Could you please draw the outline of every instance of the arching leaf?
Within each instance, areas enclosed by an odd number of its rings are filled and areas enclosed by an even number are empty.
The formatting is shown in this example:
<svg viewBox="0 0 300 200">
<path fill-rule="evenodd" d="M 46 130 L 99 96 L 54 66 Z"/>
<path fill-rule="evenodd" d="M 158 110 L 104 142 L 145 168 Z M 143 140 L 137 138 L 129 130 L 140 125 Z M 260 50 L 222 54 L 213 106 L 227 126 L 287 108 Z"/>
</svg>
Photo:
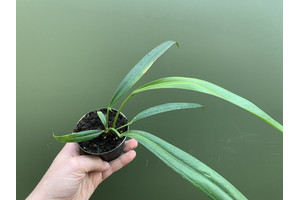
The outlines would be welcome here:
<svg viewBox="0 0 300 200">
<path fill-rule="evenodd" d="M 136 139 L 139 143 L 143 145 L 152 152 L 166 164 L 185 179 L 204 192 L 208 196 L 212 199 L 219 200 L 246 200 L 247 198 L 240 192 L 230 183 L 220 175 L 216 172 L 200 161 L 194 157 L 178 148 L 155 136 L 149 133 L 142 131 L 135 130 L 131 130 L 121 134 L 121 135 Z"/>
<path fill-rule="evenodd" d="M 141 112 L 134 117 L 131 122 L 134 122 L 141 119 L 154 115 L 165 112 L 182 109 L 196 108 L 203 107 L 202 105 L 194 103 L 168 103 L 164 104 L 152 107 L 145 110 Z"/>
<path fill-rule="evenodd" d="M 209 82 L 202 80 L 194 78 L 180 77 L 167 77 L 157 80 L 153 81 L 137 89 L 132 92 L 131 96 L 144 91 L 156 89 L 171 88 L 190 90 L 210 94 L 225 100 L 234 104 L 250 112 L 259 117 L 283 133 L 283 128 L 281 124 L 276 121 L 261 109 L 251 102 L 246 99 L 231 92 L 219 86 Z"/>
<path fill-rule="evenodd" d="M 122 81 L 116 90 L 113 96 L 109 105 L 109 107 L 111 107 L 137 82 L 147 71 L 156 60 L 168 49 L 174 44 L 177 43 L 173 41 L 166 41 L 158 46 L 152 50 L 139 61 L 131 70 Z"/>
<path fill-rule="evenodd" d="M 57 140 L 61 142 L 80 142 L 90 140 L 100 135 L 100 134 L 105 131 L 95 130 L 89 130 L 85 131 L 69 134 L 61 136 L 56 136 L 53 132 L 53 137 Z"/>
</svg>

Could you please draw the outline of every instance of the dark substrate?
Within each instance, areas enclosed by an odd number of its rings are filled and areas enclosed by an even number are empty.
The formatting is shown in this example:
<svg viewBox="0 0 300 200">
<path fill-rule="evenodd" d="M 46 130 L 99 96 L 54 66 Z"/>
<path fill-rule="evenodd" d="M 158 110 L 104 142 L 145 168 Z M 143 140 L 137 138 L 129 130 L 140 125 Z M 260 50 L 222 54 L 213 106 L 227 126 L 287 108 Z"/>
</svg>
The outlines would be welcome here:
<svg viewBox="0 0 300 200">
<path fill-rule="evenodd" d="M 114 149 L 116 147 L 126 138 L 119 138 L 116 133 L 112 132 L 108 133 L 103 132 L 102 134 L 95 138 L 91 140 L 80 142 L 79 143 L 80 146 L 86 151 L 93 153 L 100 153 L 107 152 Z M 78 123 L 76 127 L 73 131 L 74 133 L 82 131 L 91 130 L 104 130 L 104 126 L 99 118 L 96 112 L 101 110 L 99 108 L 98 110 L 96 110 L 92 111 L 84 116 Z M 120 114 L 118 117 L 115 128 L 117 128 L 129 122 L 128 121 L 128 120 Z M 108 123 L 109 127 L 113 125 L 113 121 L 116 115 L 116 111 L 115 110 L 111 110 L 109 114 L 109 118 Z M 119 132 L 122 133 L 126 131 L 128 127 L 125 127 L 121 129 L 120 128 Z M 107 109 L 101 109 L 105 116 L 106 116 Z"/>
</svg>

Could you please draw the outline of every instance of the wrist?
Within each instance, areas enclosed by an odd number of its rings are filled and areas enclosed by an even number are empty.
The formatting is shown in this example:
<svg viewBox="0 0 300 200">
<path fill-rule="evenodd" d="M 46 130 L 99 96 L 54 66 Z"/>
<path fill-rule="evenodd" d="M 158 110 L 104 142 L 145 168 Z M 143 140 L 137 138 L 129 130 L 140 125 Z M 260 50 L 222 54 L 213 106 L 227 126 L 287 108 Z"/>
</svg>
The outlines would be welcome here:
<svg viewBox="0 0 300 200">
<path fill-rule="evenodd" d="M 26 199 L 27 200 L 47 200 L 52 199 L 47 192 L 48 191 L 46 187 L 44 187 L 45 185 L 42 179 L 35 188 Z"/>
<path fill-rule="evenodd" d="M 31 194 L 25 199 L 28 200 L 37 200 L 44 199 L 42 200 L 52 199 L 48 197 L 43 191 L 39 191 L 35 189 L 31 192 Z"/>
</svg>

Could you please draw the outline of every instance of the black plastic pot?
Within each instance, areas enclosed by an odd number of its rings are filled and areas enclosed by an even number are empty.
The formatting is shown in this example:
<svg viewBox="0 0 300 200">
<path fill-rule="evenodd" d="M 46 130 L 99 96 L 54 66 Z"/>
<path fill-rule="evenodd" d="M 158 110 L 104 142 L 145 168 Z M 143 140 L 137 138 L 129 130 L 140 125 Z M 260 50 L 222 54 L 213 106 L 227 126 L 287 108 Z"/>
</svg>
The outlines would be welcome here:
<svg viewBox="0 0 300 200">
<path fill-rule="evenodd" d="M 82 142 L 77 143 L 81 150 L 87 154 L 92 155 L 98 156 L 102 159 L 106 161 L 110 161 L 115 159 L 121 155 L 123 151 L 124 150 L 126 137 L 119 138 L 122 140 L 121 143 L 120 143 L 112 149 L 108 151 L 102 152 L 100 153 L 87 151 L 84 147 Z M 94 113 L 98 111 L 101 111 L 106 114 L 107 109 L 105 108 L 100 108 L 102 109 L 98 109 L 91 111 L 83 116 L 77 123 L 76 126 L 77 129 L 79 124 L 80 124 L 81 120 L 87 116 L 91 115 L 91 113 Z M 118 118 L 118 120 L 126 121 L 125 125 L 128 121 L 126 117 L 123 113 L 120 112 L 120 114 Z M 111 108 L 110 115 L 111 117 L 115 115 L 117 111 L 116 109 Z M 124 132 L 129 130 L 129 126 L 128 126 L 120 130 L 122 130 L 122 132 Z M 101 128 L 99 129 L 103 130 L 104 128 L 100 120 L 99 121 L 101 124 Z M 77 133 L 76 129 L 73 130 Z"/>
</svg>

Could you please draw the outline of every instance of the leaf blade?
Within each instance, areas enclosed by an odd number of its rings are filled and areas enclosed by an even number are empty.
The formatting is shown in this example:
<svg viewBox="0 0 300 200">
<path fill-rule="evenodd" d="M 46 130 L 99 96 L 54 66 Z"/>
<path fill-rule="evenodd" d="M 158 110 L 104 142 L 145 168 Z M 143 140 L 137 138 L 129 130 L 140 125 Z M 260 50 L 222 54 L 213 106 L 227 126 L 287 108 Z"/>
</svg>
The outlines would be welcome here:
<svg viewBox="0 0 300 200">
<path fill-rule="evenodd" d="M 135 121 L 161 113 L 175 110 L 184 109 L 196 108 L 203 107 L 202 105 L 194 103 L 166 103 L 164 104 L 158 105 L 147 109 L 139 113 L 132 119 L 131 123 L 135 122 Z"/>
<path fill-rule="evenodd" d="M 149 133 L 142 131 L 135 130 L 131 130 L 122 134 L 122 135 L 135 139 L 149 150 L 152 152 L 166 164 L 185 179 L 192 183 L 196 187 L 201 190 L 212 199 L 232 199 L 241 200 L 248 199 L 240 192 L 230 183 L 220 175 L 216 172 L 200 161 L 194 157 L 178 148 L 155 136 Z"/>
<path fill-rule="evenodd" d="M 53 137 L 57 140 L 61 142 L 80 142 L 90 140 L 100 135 L 100 134 L 105 131 L 95 130 L 86 130 L 88 131 L 83 131 L 75 133 L 65 135 L 61 136 L 56 136 L 53 132 Z"/>
<path fill-rule="evenodd" d="M 104 115 L 101 111 L 97 111 L 97 113 L 103 125 L 106 127 L 106 117 Z"/>
<path fill-rule="evenodd" d="M 148 70 L 155 61 L 166 51 L 173 45 L 178 43 L 171 41 L 166 41 L 158 46 L 152 50 L 139 61 L 130 71 L 125 77 L 120 84 L 116 90 L 110 102 L 109 107 L 111 107 L 129 90 Z"/>
<path fill-rule="evenodd" d="M 180 77 L 167 77 L 165 78 L 159 79 L 146 84 L 137 89 L 132 92 L 133 95 L 144 91 L 156 89 L 172 88 L 181 89 L 191 90 L 208 94 L 218 97 L 236 105 L 242 108 L 259 117 L 283 133 L 283 129 L 282 125 L 275 120 L 261 109 L 257 106 L 248 100 L 229 91 L 219 86 L 204 80 L 194 78 Z"/>
</svg>

